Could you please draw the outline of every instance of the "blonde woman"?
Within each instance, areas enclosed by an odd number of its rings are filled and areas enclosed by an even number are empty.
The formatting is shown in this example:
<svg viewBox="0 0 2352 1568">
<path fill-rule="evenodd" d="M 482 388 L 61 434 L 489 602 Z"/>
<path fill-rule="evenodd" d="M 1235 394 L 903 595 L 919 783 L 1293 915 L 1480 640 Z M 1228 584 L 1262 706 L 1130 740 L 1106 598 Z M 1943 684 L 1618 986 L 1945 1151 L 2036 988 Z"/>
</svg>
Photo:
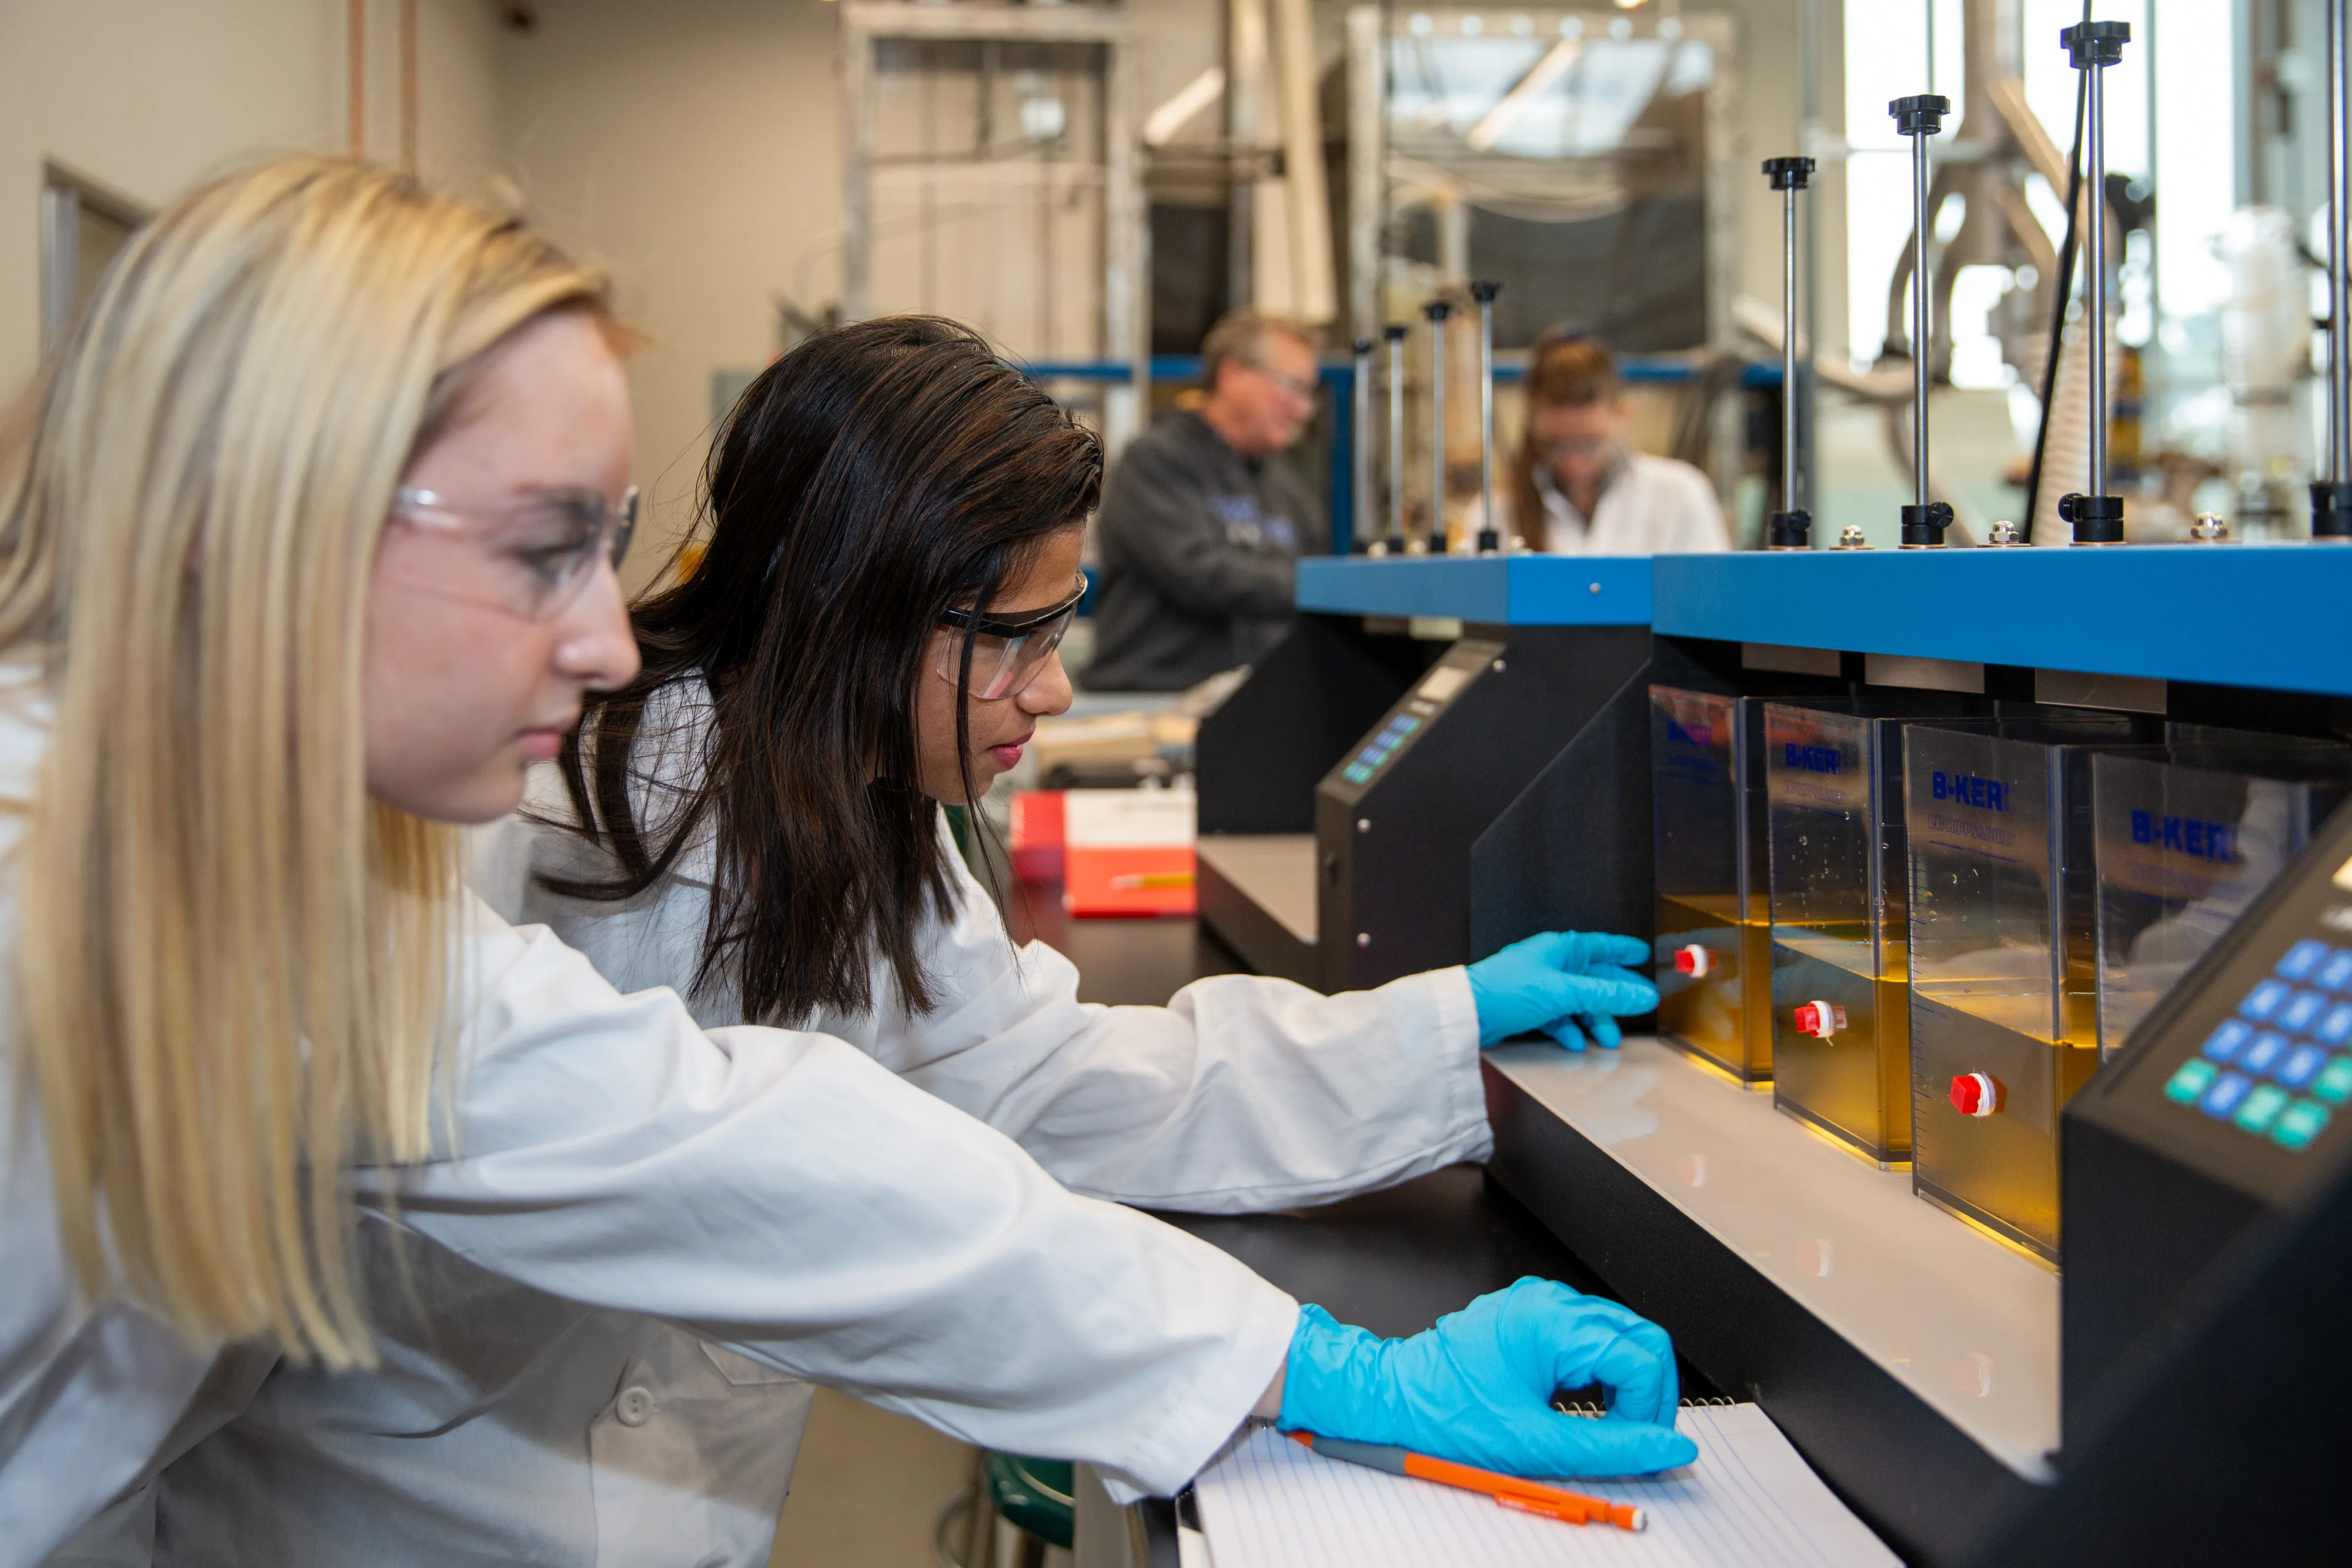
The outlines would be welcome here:
<svg viewBox="0 0 2352 1568">
<path fill-rule="evenodd" d="M 551 1348 L 666 1318 L 761 1371 L 833 1384 L 979 1443 L 1092 1460 L 1122 1490 L 1178 1486 L 1250 1416 L 1535 1472 L 1589 1450 L 1591 1426 L 1549 1411 L 1554 1387 L 1599 1379 L 1620 1390 L 1611 1436 L 1642 1469 L 1684 1457 L 1664 1335 L 1622 1309 L 1536 1281 L 1483 1299 L 1416 1340 L 1382 1343 L 1294 1302 L 1225 1256 L 1129 1210 L 1067 1194 L 1012 1143 L 825 1035 L 749 1027 L 701 1030 L 667 989 L 623 997 L 541 928 L 510 928 L 458 890 L 453 826 L 504 814 L 593 691 L 637 669 L 613 570 L 631 523 L 629 414 L 600 285 L 522 227 L 342 162 L 293 160 L 218 182 L 175 204 L 128 246 L 0 461 L 0 938 L 8 945 L 0 1186 L 0 1564 L 34 1563 L 217 1418 L 204 1383 L 221 1347 L 243 1344 L 363 1381 L 421 1431 L 446 1432 L 539 1369 Z M 161 1546 L 238 1562 L 699 1562 L 727 1547 L 664 1535 L 659 1477 L 640 1475 L 633 1537 L 606 1540 L 593 1496 L 540 1498 L 444 1444 L 430 1468 L 309 1469 L 299 1490 L 254 1467 L 227 1507 Z M 581 1442 L 616 1391 L 544 1380 L 534 1392 L 579 1410 Z M 368 1534 L 370 1508 L 398 1503 L 405 1534 Z M 326 1434 L 281 1432 L 289 1469 Z M 490 1521 L 460 1511 L 487 1493 L 503 1505 Z"/>
</svg>

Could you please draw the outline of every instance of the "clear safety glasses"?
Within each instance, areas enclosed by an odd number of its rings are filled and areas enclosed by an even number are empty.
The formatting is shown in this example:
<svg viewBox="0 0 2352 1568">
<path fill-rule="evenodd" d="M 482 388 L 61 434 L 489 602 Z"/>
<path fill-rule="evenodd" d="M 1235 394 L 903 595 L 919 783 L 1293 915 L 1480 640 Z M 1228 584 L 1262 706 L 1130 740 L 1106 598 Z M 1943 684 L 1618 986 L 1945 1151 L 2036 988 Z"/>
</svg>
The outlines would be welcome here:
<svg viewBox="0 0 2352 1568">
<path fill-rule="evenodd" d="M 1054 607 L 1016 618 L 995 617 L 972 610 L 951 608 L 940 612 L 940 624 L 966 633 L 972 646 L 968 693 L 979 700 L 997 700 L 1013 695 L 1026 687 L 1061 643 L 1087 591 L 1086 579 L 1081 573 L 1069 598 Z M 965 637 L 940 638 L 935 669 L 940 677 L 952 684 L 962 681 Z"/>
<path fill-rule="evenodd" d="M 441 585 L 497 604 L 531 620 L 550 620 L 569 608 L 603 561 L 617 569 L 625 557 L 638 516 L 638 490 L 631 486 L 616 505 L 592 489 L 550 491 L 496 505 L 461 505 L 434 491 L 408 486 L 396 491 L 390 515 L 414 526 L 467 538 L 478 547 L 464 578 L 447 580 Z"/>
</svg>

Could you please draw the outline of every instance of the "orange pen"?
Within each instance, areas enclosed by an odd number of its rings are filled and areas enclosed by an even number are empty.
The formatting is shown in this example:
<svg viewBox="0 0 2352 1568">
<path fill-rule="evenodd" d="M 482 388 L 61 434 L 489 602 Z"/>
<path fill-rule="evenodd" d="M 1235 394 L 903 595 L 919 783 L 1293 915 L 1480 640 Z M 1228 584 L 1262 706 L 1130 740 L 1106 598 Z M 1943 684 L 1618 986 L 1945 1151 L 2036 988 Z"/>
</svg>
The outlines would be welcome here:
<svg viewBox="0 0 2352 1568">
<path fill-rule="evenodd" d="M 1645 1512 L 1641 1508 L 1414 1453 L 1403 1448 L 1322 1437 L 1295 1430 L 1285 1435 L 1322 1456 L 1394 1474 L 1412 1477 L 1490 1495 L 1501 1508 L 1576 1524 L 1600 1521 L 1634 1531 L 1646 1528 Z"/>
</svg>

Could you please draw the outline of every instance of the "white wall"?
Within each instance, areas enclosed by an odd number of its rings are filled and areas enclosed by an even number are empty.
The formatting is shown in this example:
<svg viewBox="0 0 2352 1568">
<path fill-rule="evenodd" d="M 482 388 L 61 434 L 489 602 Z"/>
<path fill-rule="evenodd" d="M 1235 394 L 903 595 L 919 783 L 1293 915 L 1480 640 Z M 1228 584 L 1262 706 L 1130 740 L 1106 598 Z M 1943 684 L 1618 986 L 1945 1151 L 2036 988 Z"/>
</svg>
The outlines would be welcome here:
<svg viewBox="0 0 2352 1568">
<path fill-rule="evenodd" d="M 345 139 L 345 5 L 342 0 L 6 0 L 0 4 L 0 388 L 11 395 L 36 366 L 40 337 L 39 197 L 44 160 L 52 160 L 134 201 L 157 206 L 198 179 L 268 151 L 342 148 Z M 498 162 L 490 78 L 497 21 L 481 0 L 423 0 L 419 31 L 420 158 L 429 175 L 476 183 Z M 372 137 L 379 155 L 397 155 L 396 11 L 392 0 L 374 0 Z"/>
<path fill-rule="evenodd" d="M 648 521 L 628 574 L 633 585 L 650 574 L 689 515 L 709 418 L 711 371 L 761 365 L 775 349 L 774 295 L 787 292 L 807 308 L 838 298 L 842 181 L 833 6 L 812 0 L 540 0 L 538 29 L 506 38 L 500 59 L 503 139 L 532 216 L 575 254 L 612 270 L 625 318 L 650 340 L 629 361 L 638 422 L 637 480 L 648 502 Z"/>
</svg>

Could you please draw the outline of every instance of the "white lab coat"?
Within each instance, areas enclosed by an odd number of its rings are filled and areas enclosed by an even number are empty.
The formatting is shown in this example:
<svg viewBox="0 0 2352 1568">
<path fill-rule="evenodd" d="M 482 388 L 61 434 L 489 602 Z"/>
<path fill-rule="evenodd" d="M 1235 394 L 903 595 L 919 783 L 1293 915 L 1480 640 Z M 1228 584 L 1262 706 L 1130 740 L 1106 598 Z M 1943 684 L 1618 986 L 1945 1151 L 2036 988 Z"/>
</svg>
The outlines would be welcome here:
<svg viewBox="0 0 2352 1568">
<path fill-rule="evenodd" d="M 1542 465 L 1536 465 L 1533 476 L 1543 515 L 1521 529 L 1530 549 L 1557 554 L 1627 555 L 1721 552 L 1730 549 L 1729 537 L 1713 486 L 1698 469 L 1675 459 L 1628 450 L 1612 466 L 1591 519 L 1580 513 Z"/>
<path fill-rule="evenodd" d="M 714 1368 L 821 1380 L 989 1447 L 1081 1456 L 1106 1467 L 1118 1491 L 1176 1488 L 1225 1441 L 1284 1362 L 1297 1305 L 1223 1253 L 1126 1208 L 1067 1193 L 1008 1138 L 903 1082 L 859 1050 L 818 1034 L 743 1027 L 702 1030 L 669 990 L 621 995 L 545 929 L 515 929 L 470 897 L 460 936 L 465 968 L 445 1146 L 417 1167 L 353 1173 L 365 1219 L 358 1241 L 384 1356 L 381 1372 L 332 1378 L 280 1370 L 247 1414 L 243 1445 L 200 1444 L 184 1463 L 204 1482 L 166 1510 L 159 1550 L 244 1563 L 586 1562 L 609 1546 L 628 1562 L 731 1562 L 630 1508 L 702 1483 L 702 1472 L 634 1439 L 665 1414 L 619 1389 L 575 1385 L 549 1369 L 629 1366 L 650 1314 L 734 1348 Z M 15 1100 L 20 1078 L 0 1071 L 0 1568 L 35 1564 L 155 1460 L 205 1378 L 212 1360 L 134 1307 L 78 1301 L 59 1247 L 37 1107 Z M 17 837 L 49 718 L 35 674 L 0 672 L 0 867 Z M 14 886 L 0 883 L 0 942 L 14 931 Z M 599 1427 L 619 1436 L 606 1468 Z"/>
<path fill-rule="evenodd" d="M 516 1560 L 613 1568 L 765 1564 L 812 1390 L 665 1322 L 582 1310 L 436 1257 L 425 1313 L 392 1324 L 396 1361 L 379 1377 L 330 1379 L 281 1368 L 245 1416 L 166 1474 L 161 1563 L 173 1568 L 247 1561 L 350 1562 L 364 1542 L 418 1542 L 367 1560 L 443 1564 Z M 940 1000 L 929 1016 L 906 1018 L 886 967 L 877 967 L 872 1013 L 807 1019 L 929 1098 L 943 1124 L 971 1127 L 954 1106 L 1011 1136 L 1073 1190 L 1135 1204 L 1202 1212 L 1275 1210 L 1373 1188 L 1489 1152 L 1473 1001 L 1458 967 L 1328 999 L 1286 981 L 1233 975 L 1195 982 L 1165 1009 L 1081 1005 L 1072 965 L 1039 944 L 1014 952 L 994 904 L 957 858 L 954 909 L 923 933 L 923 956 Z M 570 833 L 510 819 L 476 857 L 476 885 L 515 915 L 546 922 L 624 989 L 684 984 L 695 973 L 715 862 L 708 838 L 684 854 L 672 878 L 624 904 L 560 900 L 530 884 L 529 870 L 602 864 Z M 1138 1243 L 1119 1256 L 1074 1238 L 1100 1299 L 1063 1301 L 1046 1316 L 1003 1287 L 971 1292 L 964 1323 L 991 1345 L 924 1352 L 926 1376 L 943 1377 L 958 1354 L 1029 1362 L 1107 1313 L 1124 1317 L 1152 1282 L 1123 1276 L 1158 1254 Z M 642 800 L 657 817 L 696 775 L 709 706 L 699 681 L 658 693 L 645 715 Z M 1065 1414 L 940 1422 L 936 1407 L 894 1403 L 988 1446 L 1062 1457 L 1085 1451 Z M 272 1553 L 253 1552 L 244 1521 L 268 1514 L 300 1521 Z M 1108 1384 L 1096 1398 L 1143 1431 L 1166 1419 Z M 983 1230 L 888 1249 L 993 1252 L 1003 1242 Z M 740 1018 L 732 993 L 696 998 L 697 1019 L 715 1028 Z M 811 1375 L 857 1392 L 890 1385 L 889 1377 L 816 1365 Z M 1125 1474 L 1163 1490 L 1182 1475 L 1129 1465 Z M 537 779 L 536 805 L 562 808 L 551 768 Z M 1215 1286 L 1201 1310 L 1238 1314 L 1229 1286 Z M 845 1103 L 840 1139 L 870 1135 Z M 1034 1258 L 1035 1289 L 1068 1291 Z M 879 1210 L 858 1224 L 880 1231 L 906 1222 Z M 914 1153 L 927 1177 L 961 1180 Z M 677 1210 L 672 1222 L 699 1231 L 707 1222 Z"/>
</svg>

